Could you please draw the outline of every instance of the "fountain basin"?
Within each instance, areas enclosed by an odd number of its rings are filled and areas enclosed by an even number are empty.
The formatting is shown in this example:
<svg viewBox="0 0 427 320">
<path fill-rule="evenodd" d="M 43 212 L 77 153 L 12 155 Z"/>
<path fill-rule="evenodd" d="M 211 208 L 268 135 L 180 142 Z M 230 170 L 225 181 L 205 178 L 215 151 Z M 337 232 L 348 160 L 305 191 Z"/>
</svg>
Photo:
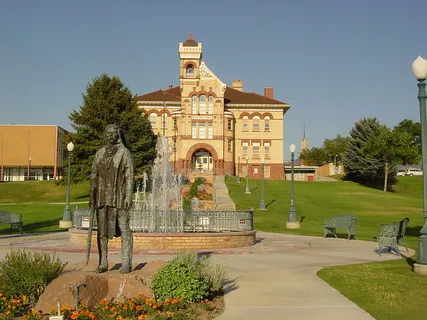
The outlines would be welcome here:
<svg viewBox="0 0 427 320">
<path fill-rule="evenodd" d="M 255 244 L 256 238 L 256 232 L 253 228 L 253 211 L 238 210 L 234 211 L 202 210 L 185 211 L 181 210 L 129 210 L 130 226 L 133 233 L 134 249 L 145 250 L 221 249 L 251 246 Z M 74 210 L 74 228 L 69 230 L 69 239 L 72 244 L 86 246 L 88 231 L 90 210 L 86 208 Z M 120 238 L 115 238 L 108 243 L 111 248 L 120 248 Z M 96 247 L 96 231 L 92 231 L 92 246 Z M 96 230 L 96 220 L 94 220 L 94 230 Z"/>
<path fill-rule="evenodd" d="M 219 249 L 243 247 L 254 245 L 256 240 L 256 230 L 251 231 L 235 232 L 201 233 L 133 233 L 134 247 L 135 250 L 185 250 L 208 249 Z M 87 243 L 88 230 L 73 228 L 69 230 L 70 243 L 86 247 Z M 121 248 L 121 243 L 120 238 L 115 238 L 109 241 L 109 248 Z M 92 248 L 96 248 L 96 232 L 92 232 Z"/>
</svg>

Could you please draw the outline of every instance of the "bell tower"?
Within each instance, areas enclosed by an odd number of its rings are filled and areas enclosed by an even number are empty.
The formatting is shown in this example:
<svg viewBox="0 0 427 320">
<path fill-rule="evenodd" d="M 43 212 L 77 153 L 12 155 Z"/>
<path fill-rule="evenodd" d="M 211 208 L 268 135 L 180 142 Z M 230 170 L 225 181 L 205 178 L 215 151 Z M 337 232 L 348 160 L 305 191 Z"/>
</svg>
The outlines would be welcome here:
<svg viewBox="0 0 427 320">
<path fill-rule="evenodd" d="M 180 80 L 181 88 L 183 88 L 183 85 L 189 85 L 198 86 L 200 78 L 200 67 L 202 55 L 202 44 L 195 41 L 193 36 L 190 32 L 188 39 L 184 42 L 179 44 L 180 71 Z"/>
</svg>

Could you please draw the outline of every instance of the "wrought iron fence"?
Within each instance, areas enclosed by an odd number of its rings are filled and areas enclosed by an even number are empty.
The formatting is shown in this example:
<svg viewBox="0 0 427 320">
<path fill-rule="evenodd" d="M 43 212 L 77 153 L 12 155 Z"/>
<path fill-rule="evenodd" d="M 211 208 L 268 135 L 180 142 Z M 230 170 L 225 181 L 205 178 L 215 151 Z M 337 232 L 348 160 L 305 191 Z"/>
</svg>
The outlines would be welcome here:
<svg viewBox="0 0 427 320">
<path fill-rule="evenodd" d="M 253 230 L 253 211 L 238 211 L 196 210 L 191 211 L 175 210 L 130 210 L 130 225 L 132 232 L 145 233 L 171 233 L 194 232 L 219 232 L 242 231 L 249 231 Z M 89 226 L 90 209 L 87 208 L 83 209 L 76 209 L 74 212 L 74 227 L 81 229 L 87 229 Z M 94 229 L 96 229 L 96 219 L 94 219 Z"/>
</svg>

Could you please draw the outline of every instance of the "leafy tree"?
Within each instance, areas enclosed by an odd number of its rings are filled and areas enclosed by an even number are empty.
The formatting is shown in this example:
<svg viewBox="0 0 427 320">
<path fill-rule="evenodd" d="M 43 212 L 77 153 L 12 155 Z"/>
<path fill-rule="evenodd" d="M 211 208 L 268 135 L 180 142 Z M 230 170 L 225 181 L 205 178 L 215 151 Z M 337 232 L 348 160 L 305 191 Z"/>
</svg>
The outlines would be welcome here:
<svg viewBox="0 0 427 320">
<path fill-rule="evenodd" d="M 310 149 L 303 149 L 300 155 L 300 159 L 304 160 L 305 165 L 306 164 L 311 164 L 320 165 L 324 164 L 328 162 L 327 155 L 324 149 L 325 148 L 320 148 L 314 147 Z"/>
<path fill-rule="evenodd" d="M 403 132 L 409 134 L 411 137 L 411 145 L 414 145 L 417 149 L 420 156 L 422 155 L 422 151 L 421 132 L 421 126 L 420 122 L 414 122 L 411 120 L 406 119 L 402 121 L 396 126 L 393 128 L 398 132 Z"/>
<path fill-rule="evenodd" d="M 338 134 L 334 139 L 325 139 L 323 144 L 323 148 L 325 151 L 327 158 L 328 162 L 331 163 L 335 162 L 338 163 L 342 162 L 342 155 L 346 153 L 348 149 L 349 145 L 350 138 L 348 137 L 344 137 Z"/>
<path fill-rule="evenodd" d="M 379 123 L 376 118 L 363 118 L 356 123 L 350 132 L 350 136 L 348 150 L 343 157 L 343 162 L 346 173 L 346 178 L 349 180 L 354 181 L 368 185 L 374 186 L 378 186 L 378 181 L 382 181 L 383 175 L 383 163 L 372 155 L 369 155 L 366 151 L 365 145 L 371 137 L 378 137 L 383 128 Z"/>
<path fill-rule="evenodd" d="M 136 102 L 130 90 L 124 86 L 119 77 L 114 76 L 110 78 L 107 74 L 103 74 L 99 77 L 94 78 L 92 82 L 87 85 L 86 92 L 83 96 L 83 103 L 79 110 L 71 112 L 69 117 L 76 132 L 71 137 L 75 146 L 73 154 L 73 163 L 72 178 L 74 182 L 82 181 L 88 179 L 91 170 L 91 166 L 95 153 L 103 144 L 103 134 L 106 126 L 113 123 L 118 124 L 125 134 L 127 147 L 132 152 L 136 174 L 140 174 L 150 166 L 155 156 L 155 152 L 156 136 L 151 129 L 151 125 L 145 114 L 138 109 Z"/>
<path fill-rule="evenodd" d="M 412 145 L 413 136 L 407 132 L 403 132 L 398 129 L 391 130 L 385 126 L 381 126 L 381 133 L 377 136 L 372 136 L 369 138 L 364 146 L 364 152 L 366 156 L 374 158 L 380 161 L 383 166 L 383 172 L 380 172 L 384 179 L 384 186 L 383 190 L 387 191 L 389 175 L 395 182 L 395 165 L 400 164 L 407 164 L 419 161 L 419 156 L 417 148 L 413 143 Z"/>
</svg>

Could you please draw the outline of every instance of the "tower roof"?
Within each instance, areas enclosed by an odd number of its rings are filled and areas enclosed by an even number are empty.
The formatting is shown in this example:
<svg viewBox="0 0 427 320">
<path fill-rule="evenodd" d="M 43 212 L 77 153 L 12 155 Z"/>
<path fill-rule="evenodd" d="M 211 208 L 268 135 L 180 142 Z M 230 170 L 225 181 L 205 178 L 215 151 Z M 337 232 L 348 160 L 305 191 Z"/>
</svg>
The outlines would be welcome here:
<svg viewBox="0 0 427 320">
<path fill-rule="evenodd" d="M 192 34 L 191 32 L 188 38 L 183 44 L 183 46 L 192 47 L 196 47 L 198 46 L 198 42 L 194 40 L 194 38 Z"/>
</svg>

